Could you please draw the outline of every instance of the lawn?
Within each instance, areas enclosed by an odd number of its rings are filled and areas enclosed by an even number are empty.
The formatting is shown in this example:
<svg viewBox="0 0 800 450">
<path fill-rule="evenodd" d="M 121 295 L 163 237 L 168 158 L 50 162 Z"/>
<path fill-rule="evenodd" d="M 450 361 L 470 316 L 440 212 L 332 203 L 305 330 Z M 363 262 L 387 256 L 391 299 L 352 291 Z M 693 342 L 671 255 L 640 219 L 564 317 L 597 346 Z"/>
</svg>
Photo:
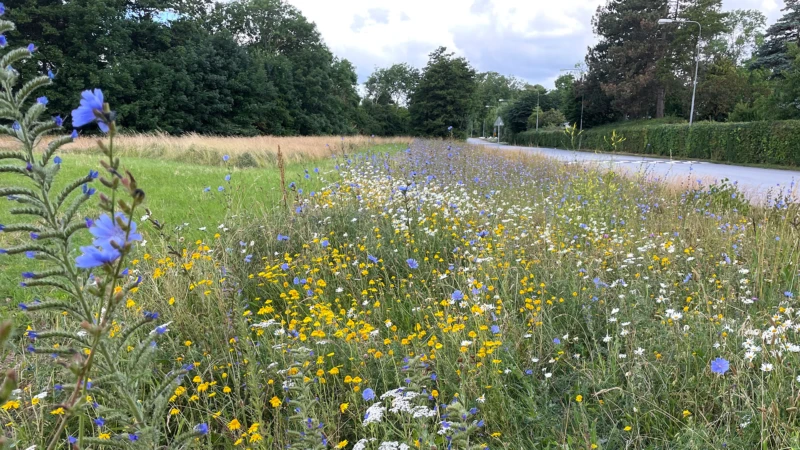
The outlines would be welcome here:
<svg viewBox="0 0 800 450">
<path fill-rule="evenodd" d="M 170 232 L 161 237 L 145 224 L 147 246 L 139 247 L 131 268 L 143 283 L 125 298 L 123 312 L 104 336 L 109 345 L 124 345 L 128 330 L 144 316 L 157 321 L 136 332 L 149 351 L 147 364 L 135 364 L 138 346 L 131 346 L 118 363 L 137 401 L 125 405 L 101 372 L 81 413 L 67 421 L 66 435 L 121 442 L 179 443 L 195 448 L 332 448 L 362 449 L 604 448 L 786 448 L 800 445 L 797 411 L 800 393 L 797 325 L 798 205 L 788 200 L 766 207 L 752 205 L 730 185 L 665 187 L 642 176 L 627 178 L 609 171 L 443 141 L 415 141 L 408 150 L 388 152 L 386 148 L 290 168 L 298 189 L 288 210 L 278 206 L 279 180 L 269 169 L 240 170 L 125 158 L 148 195 L 147 205 Z M 16 360 L 25 388 L 0 414 L 6 428 L 22 449 L 58 421 L 65 372 L 46 354 L 17 353 Z M 190 372 L 157 401 L 149 402 L 160 380 L 180 366 Z M 66 158 L 78 175 L 90 167 L 90 160 Z M 57 314 L 34 322 L 74 328 Z M 153 407 L 145 427 L 129 415 Z M 63 338 L 60 345 L 88 351 L 79 341 Z"/>
</svg>

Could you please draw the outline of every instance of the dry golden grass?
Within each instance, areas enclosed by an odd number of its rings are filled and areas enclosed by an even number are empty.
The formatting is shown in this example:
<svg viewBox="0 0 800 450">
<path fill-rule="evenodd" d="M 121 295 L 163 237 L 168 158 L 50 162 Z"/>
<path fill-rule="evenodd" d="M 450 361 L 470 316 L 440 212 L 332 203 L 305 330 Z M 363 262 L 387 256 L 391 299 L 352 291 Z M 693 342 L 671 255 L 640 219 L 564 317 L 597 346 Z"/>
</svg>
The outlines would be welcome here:
<svg viewBox="0 0 800 450">
<path fill-rule="evenodd" d="M 412 138 L 408 137 L 387 138 L 359 136 L 324 136 L 290 137 L 263 136 L 253 137 L 230 137 L 189 134 L 181 136 L 172 136 L 161 133 L 144 133 L 118 136 L 115 141 L 115 153 L 121 156 L 153 158 L 211 165 L 219 165 L 223 163 L 222 156 L 228 154 L 235 165 L 243 167 L 254 167 L 275 166 L 278 146 L 289 163 L 324 158 L 363 149 L 370 145 L 376 145 L 396 143 L 401 144 L 410 144 Z M 96 139 L 82 137 L 64 148 L 65 152 L 79 153 L 83 152 L 96 151 Z"/>
</svg>

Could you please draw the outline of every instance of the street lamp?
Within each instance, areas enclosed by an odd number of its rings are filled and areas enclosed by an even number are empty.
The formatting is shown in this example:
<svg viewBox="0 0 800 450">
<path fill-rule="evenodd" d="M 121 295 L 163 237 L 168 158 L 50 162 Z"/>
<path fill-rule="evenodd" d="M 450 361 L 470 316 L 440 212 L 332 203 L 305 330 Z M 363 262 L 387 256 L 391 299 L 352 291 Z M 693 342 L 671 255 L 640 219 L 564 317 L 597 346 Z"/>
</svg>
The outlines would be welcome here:
<svg viewBox="0 0 800 450">
<path fill-rule="evenodd" d="M 486 117 L 484 113 L 483 126 L 482 137 L 485 138 L 485 121 Z M 488 105 L 485 105 L 485 108 L 489 108 L 492 106 Z"/>
<path fill-rule="evenodd" d="M 699 29 L 695 59 L 696 59 L 695 71 L 693 83 L 693 88 L 691 104 L 690 119 L 689 125 L 692 126 L 695 107 L 695 99 L 698 80 L 698 73 L 700 53 L 700 47 L 702 31 L 702 27 L 699 22 L 683 19 L 671 19 L 665 18 L 657 20 L 659 25 L 664 25 L 676 23 L 677 24 L 692 23 L 697 25 Z"/>
</svg>

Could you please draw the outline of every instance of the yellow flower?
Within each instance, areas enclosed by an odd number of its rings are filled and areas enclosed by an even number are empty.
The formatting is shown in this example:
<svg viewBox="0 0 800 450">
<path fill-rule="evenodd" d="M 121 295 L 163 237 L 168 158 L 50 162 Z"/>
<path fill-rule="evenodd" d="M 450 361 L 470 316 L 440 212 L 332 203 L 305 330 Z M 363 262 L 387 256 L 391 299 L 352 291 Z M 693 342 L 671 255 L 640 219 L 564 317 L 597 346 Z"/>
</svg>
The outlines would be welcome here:
<svg viewBox="0 0 800 450">
<path fill-rule="evenodd" d="M 20 402 L 15 400 L 10 400 L 3 404 L 1 408 L 2 410 L 7 411 L 11 409 L 18 409 L 20 406 Z"/>
<path fill-rule="evenodd" d="M 51 415 L 61 415 L 65 414 L 64 408 L 60 407 L 56 409 L 55 409 L 50 412 Z"/>
<path fill-rule="evenodd" d="M 227 393 L 226 394 L 231 392 L 231 388 L 227 386 L 226 385 L 223 389 L 223 393 Z"/>
<path fill-rule="evenodd" d="M 169 412 L 170 415 L 176 415 L 180 413 L 180 410 L 176 408 L 172 408 Z"/>
<path fill-rule="evenodd" d="M 348 443 L 348 441 L 346 440 L 342 440 L 344 441 L 339 442 L 335 448 L 340 449 L 344 448 Z"/>
<path fill-rule="evenodd" d="M 184 342 L 184 344 L 187 348 L 188 347 L 192 345 L 192 341 L 188 340 Z"/>
<path fill-rule="evenodd" d="M 273 408 L 277 408 L 281 405 L 282 401 L 277 396 L 273 396 L 270 400 L 270 404 L 271 404 Z"/>
<path fill-rule="evenodd" d="M 626 426 L 625 428 L 624 426 L 624 431 L 631 431 L 632 427 L 630 426 Z"/>
<path fill-rule="evenodd" d="M 577 395 L 575 399 L 575 401 L 579 403 L 582 402 L 583 399 L 582 395 Z"/>
<path fill-rule="evenodd" d="M 248 429 L 247 433 L 250 434 L 257 432 L 260 424 L 256 422 L 256 423 L 251 424 L 251 425 Z"/>
<path fill-rule="evenodd" d="M 438 390 L 434 390 L 436 389 L 432 390 L 431 394 L 434 398 L 438 398 L 439 394 Z"/>
<path fill-rule="evenodd" d="M 598 445 L 594 443 L 592 444 L 591 445 L 591 449 L 597 449 L 598 447 Z"/>
<path fill-rule="evenodd" d="M 685 418 L 689 417 L 692 413 L 688 410 L 684 410 L 683 413 L 682 412 L 684 418 Z"/>
<path fill-rule="evenodd" d="M 345 412 L 348 408 L 349 407 L 349 403 L 346 402 L 341 404 L 339 408 L 341 413 L 345 413 Z"/>
<path fill-rule="evenodd" d="M 241 426 L 240 422 L 236 419 L 234 418 L 233 420 L 229 422 L 227 426 L 229 430 L 233 431 L 237 430 L 241 428 Z"/>
<path fill-rule="evenodd" d="M 41 400 L 37 397 L 33 397 L 31 401 L 32 406 L 33 405 L 37 405 L 40 401 Z"/>
<path fill-rule="evenodd" d="M 263 439 L 261 435 L 257 433 L 253 433 L 250 437 L 249 442 L 252 443 L 261 441 Z"/>
<path fill-rule="evenodd" d="M 494 432 L 489 436 L 496 438 L 501 436 L 501 433 L 499 432 Z"/>
<path fill-rule="evenodd" d="M 109 440 L 110 438 L 110 434 L 108 433 L 101 433 L 98 437 L 98 439 L 103 440 Z"/>
</svg>

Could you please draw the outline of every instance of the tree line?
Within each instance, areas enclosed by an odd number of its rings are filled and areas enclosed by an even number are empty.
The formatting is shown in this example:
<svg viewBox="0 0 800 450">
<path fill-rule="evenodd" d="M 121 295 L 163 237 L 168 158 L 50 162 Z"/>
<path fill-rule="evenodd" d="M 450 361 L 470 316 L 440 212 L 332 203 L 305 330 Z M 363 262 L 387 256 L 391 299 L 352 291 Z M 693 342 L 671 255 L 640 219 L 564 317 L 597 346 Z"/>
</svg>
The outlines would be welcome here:
<svg viewBox="0 0 800 450">
<path fill-rule="evenodd" d="M 373 71 L 360 96 L 355 68 L 349 61 L 336 57 L 324 43 L 315 25 L 285 0 L 234 0 L 226 3 L 203 0 L 7 0 L 9 18 L 17 23 L 18 30 L 8 36 L 9 45 L 28 45 L 19 36 L 34 41 L 40 62 L 14 68 L 22 72 L 50 73 L 58 80 L 48 94 L 51 109 L 66 115 L 82 89 L 101 85 L 117 111 L 119 123 L 127 130 L 234 135 L 286 135 L 347 134 L 461 136 L 491 134 L 495 117 L 502 116 L 509 133 L 582 121 L 586 127 L 622 120 L 671 116 L 688 118 L 696 52 L 700 56 L 696 120 L 743 121 L 800 118 L 800 34 L 800 0 L 786 0 L 785 15 L 765 32 L 765 15 L 753 10 L 721 11 L 721 0 L 611 0 L 598 9 L 591 23 L 599 40 L 576 71 L 561 74 L 552 90 L 493 72 L 477 72 L 468 61 L 442 47 L 433 51 L 422 70 L 403 63 Z M 697 21 L 703 30 L 691 23 L 658 25 L 661 18 Z"/>
</svg>

